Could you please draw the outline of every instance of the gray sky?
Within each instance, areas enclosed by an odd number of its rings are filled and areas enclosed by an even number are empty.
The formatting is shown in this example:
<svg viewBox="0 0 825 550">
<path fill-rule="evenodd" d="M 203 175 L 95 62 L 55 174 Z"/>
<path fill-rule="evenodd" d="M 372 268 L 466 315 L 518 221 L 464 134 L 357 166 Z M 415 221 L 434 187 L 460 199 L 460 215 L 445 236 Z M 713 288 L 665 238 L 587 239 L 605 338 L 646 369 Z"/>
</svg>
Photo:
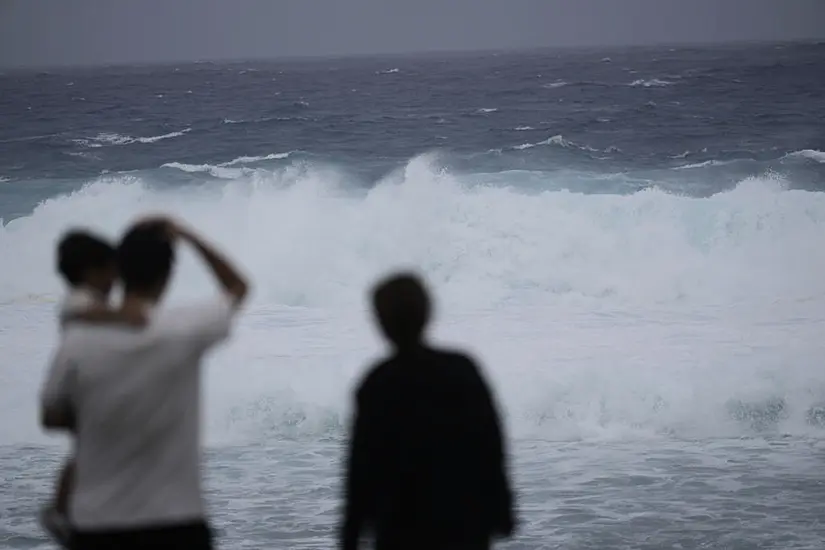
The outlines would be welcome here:
<svg viewBox="0 0 825 550">
<path fill-rule="evenodd" d="M 780 40 L 802 38 L 825 38 L 825 0 L 0 0 L 0 66 L 86 64 L 222 59 L 241 59 L 307 55 L 334 55 L 439 50 L 490 49 L 524 47 L 756 40 Z"/>
</svg>

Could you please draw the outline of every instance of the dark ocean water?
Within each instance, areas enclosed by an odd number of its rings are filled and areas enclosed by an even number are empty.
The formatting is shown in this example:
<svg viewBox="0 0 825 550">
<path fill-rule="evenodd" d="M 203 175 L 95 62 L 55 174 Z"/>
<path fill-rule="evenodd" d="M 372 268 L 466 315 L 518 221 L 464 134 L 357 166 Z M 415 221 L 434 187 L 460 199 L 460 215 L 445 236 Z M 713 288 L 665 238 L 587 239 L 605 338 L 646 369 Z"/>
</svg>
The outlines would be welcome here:
<svg viewBox="0 0 825 550">
<path fill-rule="evenodd" d="M 63 289 L 53 273 L 53 243 L 62 230 L 82 223 L 114 238 L 135 215 L 165 211 L 184 218 L 228 249 L 251 275 L 256 294 L 230 345 L 216 354 L 205 372 L 208 501 L 224 548 L 330 548 L 334 543 L 341 447 L 347 423 L 350 389 L 379 346 L 364 317 L 364 290 L 379 274 L 403 264 L 422 270 L 440 299 L 437 336 L 468 345 L 484 360 L 510 430 L 523 528 L 507 549 L 820 549 L 825 538 L 825 440 L 822 429 L 825 407 L 825 252 L 825 45 L 811 43 L 497 53 L 5 72 L 0 78 L 0 420 L 0 548 L 46 548 L 46 540 L 35 522 L 37 507 L 46 499 L 65 448 L 48 444 L 36 423 L 36 396 L 55 337 L 54 304 Z M 184 253 L 172 296 L 203 294 L 212 283 Z"/>
<path fill-rule="evenodd" d="M 0 176 L 9 181 L 1 190 L 4 216 L 24 213 L 54 188 L 67 188 L 109 172 L 149 171 L 154 182 L 174 185 L 203 180 L 205 175 L 162 166 L 172 163 L 201 166 L 291 152 L 285 163 L 300 159 L 346 166 L 354 185 L 369 186 L 392 169 L 425 152 L 442 151 L 445 165 L 459 172 L 500 173 L 515 170 L 544 174 L 577 173 L 554 185 L 584 192 L 631 192 L 654 185 L 695 196 L 730 188 L 744 177 L 769 170 L 786 172 L 793 188 L 820 190 L 825 176 L 822 158 L 801 153 L 825 150 L 825 93 L 825 44 L 774 44 L 757 46 L 504 53 L 445 56 L 223 64 L 208 63 L 4 74 L 0 79 Z M 586 174 L 613 174 L 616 178 L 595 182 Z M 256 161 L 240 162 L 232 166 L 261 166 Z"/>
</svg>

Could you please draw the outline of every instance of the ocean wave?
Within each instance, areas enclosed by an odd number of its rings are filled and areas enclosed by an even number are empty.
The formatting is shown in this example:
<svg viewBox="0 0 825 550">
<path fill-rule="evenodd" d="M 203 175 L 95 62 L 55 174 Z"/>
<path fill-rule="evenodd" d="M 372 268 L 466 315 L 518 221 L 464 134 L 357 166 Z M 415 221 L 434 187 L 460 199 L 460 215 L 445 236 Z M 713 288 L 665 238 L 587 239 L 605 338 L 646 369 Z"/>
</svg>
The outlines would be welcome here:
<svg viewBox="0 0 825 550">
<path fill-rule="evenodd" d="M 525 150 L 543 146 L 558 146 L 568 148 L 576 146 L 571 141 L 567 140 L 561 135 L 556 135 L 542 141 L 535 143 L 527 143 L 514 146 L 513 149 L 518 150 Z"/>
<path fill-rule="evenodd" d="M 565 138 L 561 135 L 556 135 L 542 141 L 535 143 L 526 143 L 518 145 L 512 147 L 512 149 L 521 151 L 546 146 L 554 146 L 566 148 L 573 148 L 592 153 L 601 153 L 612 154 L 619 153 L 623 150 L 616 146 L 610 146 L 602 150 L 583 144 L 579 144 Z"/>
<path fill-rule="evenodd" d="M 35 141 L 55 137 L 61 135 L 56 133 L 48 134 L 18 137 L 0 140 L 0 143 L 10 143 L 31 141 Z"/>
<path fill-rule="evenodd" d="M 655 79 L 638 79 L 628 84 L 629 86 L 634 87 L 665 87 L 673 85 L 673 82 L 654 78 Z"/>
<path fill-rule="evenodd" d="M 825 194 L 791 190 L 777 175 L 743 179 L 734 189 L 704 198 L 671 195 L 654 187 L 629 195 L 589 195 L 562 191 L 520 192 L 522 179 L 563 177 L 527 171 L 509 173 L 502 185 L 481 173 L 470 178 L 449 172 L 434 155 L 423 155 L 364 190 L 340 171 L 304 163 L 248 172 L 204 186 L 173 188 L 148 180 L 159 173 L 116 175 L 95 179 L 74 193 L 57 195 L 39 204 L 31 214 L 0 225 L 0 255 L 15 260 L 0 273 L 5 352 L 12 373 L 4 399 L 36 387 L 38 376 L 28 363 L 52 334 L 53 301 L 64 291 L 53 271 L 53 248 L 57 234 L 74 225 L 89 226 L 114 239 L 137 216 L 168 211 L 192 224 L 236 258 L 255 283 L 255 294 L 231 344 L 210 360 L 208 438 L 332 437 L 343 433 L 347 411 L 344 389 L 353 382 L 368 350 L 377 349 L 363 315 L 365 289 L 387 270 L 413 266 L 426 276 L 448 316 L 438 324 L 438 337 L 471 344 L 484 360 L 515 434 L 559 439 L 608 437 L 741 435 L 814 431 L 825 393 L 820 337 L 825 291 L 825 259 L 817 251 L 817 238 L 825 229 Z M 215 283 L 183 246 L 170 297 L 174 301 L 209 292 Z M 40 434 L 33 423 L 8 422 L 0 427 L 4 441 Z M 22 418 L 36 418 L 33 403 L 13 410 Z M 564 181 L 547 181 L 545 188 L 564 188 Z"/>
<path fill-rule="evenodd" d="M 189 173 L 196 173 L 200 172 L 207 173 L 215 177 L 223 179 L 233 179 L 252 172 L 252 170 L 246 167 L 236 168 L 231 168 L 234 166 L 251 164 L 271 160 L 281 160 L 289 158 L 294 152 L 287 152 L 283 153 L 275 153 L 259 156 L 246 156 L 238 157 L 232 160 L 215 165 L 209 164 L 203 164 L 197 165 L 177 162 L 165 163 L 160 167 L 175 169 Z"/>
<path fill-rule="evenodd" d="M 737 160 L 729 160 L 725 161 L 719 160 L 708 160 L 703 162 L 693 163 L 672 168 L 675 170 L 686 170 L 703 168 L 729 165 L 738 162 Z"/>
<path fill-rule="evenodd" d="M 98 161 L 102 159 L 97 155 L 93 153 L 82 151 L 66 151 L 65 154 L 69 156 L 91 160 L 96 160 Z"/>
<path fill-rule="evenodd" d="M 238 124 L 252 124 L 272 122 L 286 122 L 299 121 L 301 122 L 313 120 L 311 117 L 299 116 L 272 116 L 268 117 L 262 117 L 249 120 L 243 119 L 236 119 L 224 118 L 222 121 L 223 124 L 233 125 Z M 304 105 L 308 107 L 308 104 Z"/>
<path fill-rule="evenodd" d="M 161 167 L 175 169 L 189 173 L 207 173 L 217 178 L 224 179 L 236 179 L 248 173 L 248 169 L 240 168 L 230 168 L 206 164 L 198 165 L 188 164 L 184 163 L 173 162 L 164 164 Z"/>
<path fill-rule="evenodd" d="M 156 136 L 142 137 L 135 137 L 113 133 L 101 133 L 92 138 L 83 138 L 73 139 L 72 141 L 80 145 L 90 148 L 98 148 L 108 146 L 117 146 L 128 145 L 136 143 L 146 144 L 150 144 L 169 139 L 180 137 L 191 131 L 191 127 L 186 129 Z"/>
<path fill-rule="evenodd" d="M 237 173 L 235 178 L 207 188 L 157 189 L 138 176 L 113 175 L 97 179 L 73 194 L 56 196 L 40 204 L 31 215 L 8 222 L 0 230 L 0 255 L 15 258 L 15 267 L 0 274 L 0 300 L 58 291 L 50 264 L 54 235 L 73 224 L 91 224 L 111 234 L 142 212 L 170 211 L 213 234 L 238 255 L 260 284 L 260 299 L 267 303 L 334 306 L 360 303 L 362 290 L 376 274 L 397 265 L 416 265 L 435 280 L 449 298 L 477 306 L 515 298 L 544 301 L 566 296 L 608 302 L 667 303 L 810 299 L 825 294 L 825 261 L 811 250 L 812 237 L 825 229 L 825 194 L 785 190 L 786 182 L 775 176 L 743 180 L 734 190 L 705 198 L 674 196 L 653 188 L 630 195 L 584 195 L 566 192 L 522 193 L 515 187 L 486 186 L 483 176 L 475 175 L 473 184 L 448 172 L 429 156 L 419 157 L 366 192 L 335 169 L 302 164 Z M 186 290 L 197 291 L 211 284 L 184 264 Z M 207 165 L 183 169 L 212 171 Z"/>
<path fill-rule="evenodd" d="M 687 150 L 682 153 L 670 156 L 671 159 L 684 159 L 690 156 L 697 154 L 696 152 L 688 150 Z M 698 153 L 704 154 L 707 153 L 707 148 L 702 148 Z"/>
<path fill-rule="evenodd" d="M 271 160 L 281 160 L 289 158 L 294 152 L 285 152 L 283 153 L 274 153 L 262 156 L 242 156 L 221 164 L 218 166 L 233 166 L 239 164 L 247 164 Z"/>
<path fill-rule="evenodd" d="M 786 155 L 786 157 L 799 157 L 815 161 L 821 163 L 825 163 L 825 152 L 817 150 L 812 150 L 802 150 L 793 152 Z"/>
<path fill-rule="evenodd" d="M 480 108 L 475 111 L 478 114 L 486 114 L 498 112 L 499 108 Z"/>
<path fill-rule="evenodd" d="M 396 74 L 400 72 L 400 69 L 396 68 L 391 68 L 393 69 L 389 69 L 380 71 L 376 71 L 376 74 L 380 75 L 383 74 Z"/>
<path fill-rule="evenodd" d="M 555 89 L 563 87 L 568 85 L 568 83 L 564 81 L 559 80 L 554 82 L 550 83 L 543 84 L 542 87 L 548 89 Z"/>
</svg>

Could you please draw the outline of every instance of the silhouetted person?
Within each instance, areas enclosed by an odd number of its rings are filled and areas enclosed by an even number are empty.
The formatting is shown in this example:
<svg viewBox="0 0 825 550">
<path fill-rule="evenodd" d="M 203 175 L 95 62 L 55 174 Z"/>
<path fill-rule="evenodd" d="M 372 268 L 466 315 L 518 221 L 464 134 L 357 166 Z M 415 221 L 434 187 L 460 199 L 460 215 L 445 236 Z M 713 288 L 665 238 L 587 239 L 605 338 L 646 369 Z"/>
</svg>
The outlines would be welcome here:
<svg viewBox="0 0 825 550">
<path fill-rule="evenodd" d="M 425 343 L 422 336 L 430 315 L 430 304 L 426 291 L 415 276 L 399 274 L 379 284 L 374 291 L 373 304 L 379 326 L 394 347 L 393 353 L 369 371 L 356 393 L 354 423 L 350 443 L 345 484 L 345 515 L 340 533 L 342 550 L 357 550 L 359 539 L 369 530 L 377 550 L 480 550 L 488 548 L 495 536 L 509 537 L 515 528 L 513 501 L 507 473 L 503 434 L 491 393 L 474 361 L 460 353 L 435 349 Z"/>
<path fill-rule="evenodd" d="M 230 334 L 239 307 L 247 293 L 247 283 L 232 266 L 199 237 L 167 220 L 154 220 L 133 226 L 122 239 L 117 250 L 118 266 L 124 287 L 123 312 L 146 315 L 148 322 L 144 328 L 127 327 L 122 323 L 73 324 L 61 341 L 41 394 L 42 424 L 48 429 L 75 429 L 76 445 L 74 478 L 68 509 L 73 530 L 69 545 L 72 550 L 210 550 L 212 542 L 201 490 L 200 435 L 201 370 L 203 357 Z M 174 268 L 174 241 L 184 241 L 194 248 L 211 270 L 221 288 L 211 296 L 189 306 L 159 307 Z"/>
</svg>

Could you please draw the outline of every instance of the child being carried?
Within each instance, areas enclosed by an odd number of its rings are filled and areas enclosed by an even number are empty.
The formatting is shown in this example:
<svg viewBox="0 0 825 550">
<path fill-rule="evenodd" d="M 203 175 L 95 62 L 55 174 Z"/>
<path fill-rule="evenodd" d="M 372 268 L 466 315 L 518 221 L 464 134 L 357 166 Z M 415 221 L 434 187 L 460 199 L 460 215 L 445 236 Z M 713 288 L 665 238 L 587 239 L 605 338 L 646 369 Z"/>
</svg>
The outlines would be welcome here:
<svg viewBox="0 0 825 550">
<path fill-rule="evenodd" d="M 59 314 L 61 333 L 73 323 L 119 322 L 136 328 L 145 327 L 146 319 L 141 312 L 124 311 L 108 306 L 109 296 L 117 278 L 117 265 L 115 248 L 102 239 L 85 231 L 73 230 L 63 236 L 57 248 L 57 270 L 69 287 L 69 291 L 61 306 Z M 69 458 L 61 470 L 58 480 L 55 499 L 42 510 L 40 519 L 44 529 L 60 544 L 68 549 L 71 528 L 68 516 L 68 506 L 74 473 L 73 460 Z"/>
</svg>

